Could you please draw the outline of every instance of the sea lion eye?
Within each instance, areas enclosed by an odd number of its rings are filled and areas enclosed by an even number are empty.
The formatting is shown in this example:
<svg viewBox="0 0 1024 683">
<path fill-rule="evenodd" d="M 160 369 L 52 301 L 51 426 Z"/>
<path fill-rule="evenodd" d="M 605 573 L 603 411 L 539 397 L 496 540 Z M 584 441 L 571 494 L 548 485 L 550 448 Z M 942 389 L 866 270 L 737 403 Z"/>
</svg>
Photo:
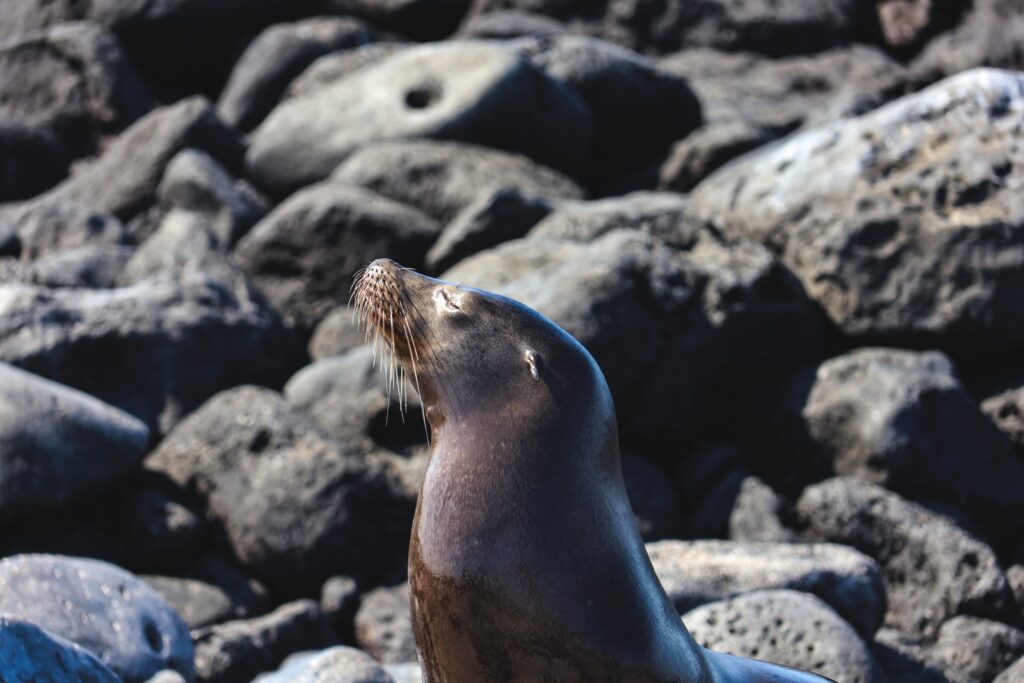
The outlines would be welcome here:
<svg viewBox="0 0 1024 683">
<path fill-rule="evenodd" d="M 452 312 L 461 312 L 461 308 L 460 301 L 461 297 L 456 294 L 451 288 L 445 287 L 440 287 L 435 291 L 434 298 L 437 303 L 444 308 Z"/>
</svg>

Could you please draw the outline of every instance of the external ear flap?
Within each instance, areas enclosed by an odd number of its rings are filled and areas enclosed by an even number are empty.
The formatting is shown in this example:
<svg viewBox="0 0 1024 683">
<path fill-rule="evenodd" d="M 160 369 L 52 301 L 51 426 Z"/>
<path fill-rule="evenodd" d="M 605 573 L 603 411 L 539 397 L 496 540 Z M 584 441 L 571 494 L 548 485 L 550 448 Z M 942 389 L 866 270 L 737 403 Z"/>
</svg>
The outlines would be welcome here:
<svg viewBox="0 0 1024 683">
<path fill-rule="evenodd" d="M 538 354 L 531 349 L 527 349 L 524 355 L 525 360 L 529 367 L 531 376 L 534 381 L 540 381 L 540 358 Z"/>
</svg>

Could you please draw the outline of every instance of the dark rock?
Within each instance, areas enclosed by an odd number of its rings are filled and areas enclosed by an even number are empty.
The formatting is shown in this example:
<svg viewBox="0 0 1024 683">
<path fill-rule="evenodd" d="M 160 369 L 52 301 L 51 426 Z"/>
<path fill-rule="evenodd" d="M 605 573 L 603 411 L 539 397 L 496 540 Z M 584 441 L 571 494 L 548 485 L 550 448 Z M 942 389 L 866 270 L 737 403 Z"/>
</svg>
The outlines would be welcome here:
<svg viewBox="0 0 1024 683">
<path fill-rule="evenodd" d="M 965 9 L 970 3 L 965 0 L 954 0 L 950 2 L 935 3 L 930 0 L 883 0 L 875 5 L 878 26 L 883 44 L 892 52 L 903 57 L 909 56 L 916 52 L 937 34 L 954 27 L 959 22 Z"/>
<path fill-rule="evenodd" d="M 391 676 L 369 655 L 355 648 L 342 646 L 335 646 L 316 653 L 304 653 L 288 658 L 278 671 L 262 675 L 254 679 L 253 683 L 315 683 L 326 681 L 333 683 L 395 683 Z"/>
<path fill-rule="evenodd" d="M 789 590 L 767 590 L 753 592 L 696 608 L 683 616 L 683 620 L 697 642 L 705 647 L 735 655 L 760 659 L 820 674 L 834 680 L 846 683 L 882 683 L 881 674 L 868 648 L 853 628 L 821 600 L 810 594 Z"/>
<path fill-rule="evenodd" d="M 254 190 L 243 182 L 235 181 L 219 163 L 203 151 L 188 148 L 177 154 L 169 163 L 158 188 L 159 205 L 166 211 L 177 209 L 200 213 L 208 218 L 223 248 L 231 247 L 257 222 L 265 216 L 269 209 L 267 201 Z"/>
<path fill-rule="evenodd" d="M 299 651 L 324 648 L 332 644 L 333 638 L 330 628 L 320 610 L 311 600 L 302 600 L 282 606 L 268 615 L 254 619 L 229 622 L 200 629 L 193 634 L 196 646 L 196 672 L 199 683 L 249 683 L 257 674 L 274 669 L 289 655 Z"/>
<path fill-rule="evenodd" d="M 798 534 L 789 526 L 790 511 L 785 501 L 770 487 L 756 476 L 744 477 L 729 519 L 729 538 L 735 541 L 758 542 L 791 542 L 797 540 Z"/>
<path fill-rule="evenodd" d="M 987 620 L 964 616 L 960 616 L 949 620 L 941 626 L 937 640 L 929 654 L 942 668 L 952 683 L 988 683 L 1024 655 L 1024 632 L 1007 625 Z"/>
<path fill-rule="evenodd" d="M 682 525 L 678 495 L 671 480 L 663 468 L 641 456 L 626 452 L 622 454 L 621 461 L 624 482 L 636 523 L 644 541 L 652 541 L 677 536 Z"/>
<path fill-rule="evenodd" d="M 591 138 L 590 115 L 580 98 L 571 87 L 549 78 L 512 49 L 498 44 L 467 41 L 411 47 L 309 94 L 284 100 L 253 133 L 248 156 L 249 172 L 259 186 L 281 196 L 325 177 L 360 145 L 373 141 L 420 137 L 460 140 L 522 153 L 541 163 L 572 172 L 579 169 L 589 154 Z"/>
<path fill-rule="evenodd" d="M 1021 92 L 1022 75 L 992 70 L 975 70 L 955 77 L 860 117 L 809 130 L 729 164 L 701 183 L 690 196 L 695 215 L 713 222 L 729 235 L 743 235 L 773 247 L 842 332 L 857 339 L 911 342 L 982 357 L 993 351 L 1016 349 L 1024 342 L 1024 310 L 1015 304 L 1024 288 L 1024 254 L 1019 237 L 1024 221 L 1024 201 L 1011 189 L 1024 169 L 1024 144 L 1013 112 L 1024 105 Z"/>
<path fill-rule="evenodd" d="M 363 345 L 366 341 L 366 332 L 361 327 L 357 320 L 355 311 L 352 307 L 345 305 L 332 310 L 317 326 L 310 340 L 309 347 L 309 354 L 312 359 L 319 360 L 333 356 L 341 355 L 359 346 Z"/>
<path fill-rule="evenodd" d="M 434 40 L 447 37 L 456 29 L 471 4 L 471 0 L 326 0 L 326 7 L 330 12 L 360 17 L 374 24 L 418 40 Z"/>
<path fill-rule="evenodd" d="M 26 199 L 52 187 L 67 175 L 69 162 L 65 148 L 50 129 L 8 122 L 0 124 L 0 203 Z M 2 51 L 0 49 L 0 69 L 2 69 Z"/>
<path fill-rule="evenodd" d="M 366 187 L 385 196 L 416 207 L 436 219 L 447 223 L 483 196 L 505 189 L 515 190 L 526 196 L 539 197 L 550 201 L 581 198 L 582 190 L 570 180 L 558 172 L 538 165 L 521 156 L 477 146 L 456 143 L 420 140 L 388 142 L 368 145 L 356 152 L 332 174 L 335 180 Z"/>
<path fill-rule="evenodd" d="M 415 387 L 390 387 L 384 370 L 375 363 L 375 351 L 369 346 L 360 346 L 340 355 L 318 361 L 301 370 L 289 380 L 284 390 L 288 402 L 311 416 L 323 430 L 342 442 L 365 453 L 371 451 L 378 444 L 394 451 L 404 451 L 425 441 L 424 422 L 417 395 L 409 390 Z"/>
<path fill-rule="evenodd" d="M 321 589 L 320 598 L 320 608 L 331 623 L 334 631 L 342 642 L 355 643 L 354 620 L 361 601 L 361 596 L 357 584 L 352 578 L 345 576 L 336 576 L 327 580 Z"/>
<path fill-rule="evenodd" d="M 590 157 L 586 166 L 586 175 L 592 182 L 621 173 L 623 169 L 657 155 L 668 144 L 685 136 L 700 125 L 702 120 L 700 104 L 685 80 L 676 74 L 659 69 L 656 64 L 630 51 L 600 40 L 571 35 L 563 35 L 540 40 L 530 39 L 519 42 L 520 49 L 540 68 L 553 78 L 568 83 L 581 94 L 593 120 L 593 140 Z"/>
<path fill-rule="evenodd" d="M 125 229 L 121 222 L 110 214 L 89 209 L 82 205 L 66 202 L 51 202 L 38 205 L 19 213 L 14 224 L 22 245 L 22 259 L 29 261 L 70 248 L 93 245 L 122 245 L 128 241 Z"/>
<path fill-rule="evenodd" d="M 876 560 L 882 568 L 888 597 L 886 624 L 918 637 L 933 637 L 942 623 L 952 616 L 963 614 L 1006 619 L 1013 613 L 1013 596 L 992 549 L 944 517 L 872 484 L 851 478 L 836 478 L 807 488 L 797 504 L 797 511 L 807 525 L 807 534 L 813 538 L 851 545 Z"/>
<path fill-rule="evenodd" d="M 912 65 L 912 69 L 918 81 L 931 81 L 977 67 L 987 66 L 1018 70 L 1024 68 L 1024 55 L 1020 50 L 1021 39 L 1024 34 L 1024 20 L 1018 0 L 974 0 L 966 14 L 957 27 L 932 39 Z M 950 3 L 934 3 L 938 8 L 948 4 L 958 8 L 964 4 L 959 1 Z"/>
<path fill-rule="evenodd" d="M 0 615 L 0 666 L 3 670 L 4 679 L 13 683 L 25 682 L 40 683 L 121 683 L 121 679 L 90 652 L 79 646 L 52 635 L 30 623 Z"/>
<path fill-rule="evenodd" d="M 0 560 L 0 612 L 14 618 L 29 621 L 51 633 L 86 648 L 98 657 L 127 683 L 141 683 L 162 669 L 174 669 L 191 681 L 193 674 L 193 648 L 186 625 L 155 592 L 134 576 L 112 565 L 98 561 L 46 555 L 21 555 Z"/>
<path fill-rule="evenodd" d="M 165 214 L 159 226 L 139 247 L 125 266 L 120 277 L 120 284 L 126 286 L 137 285 L 157 276 L 176 278 L 207 275 L 228 287 L 238 285 L 245 290 L 245 278 L 238 268 L 230 262 L 222 249 L 221 240 L 208 216 L 194 212 L 174 209 Z"/>
<path fill-rule="evenodd" d="M 260 583 L 243 572 L 234 560 L 230 560 L 216 551 L 208 551 L 189 563 L 188 567 L 178 573 L 184 578 L 200 582 L 221 592 L 231 604 L 231 619 L 245 619 L 261 615 L 269 611 L 273 606 L 268 590 Z"/>
<path fill-rule="evenodd" d="M 509 39 L 528 36 L 539 37 L 547 37 L 559 35 L 567 32 L 568 28 L 555 19 L 541 15 L 511 10 L 513 11 L 498 11 L 481 14 L 473 14 L 460 27 L 458 35 L 464 38 L 489 39 Z"/>
<path fill-rule="evenodd" d="M 203 499 L 211 516 L 222 523 L 235 555 L 246 568 L 265 581 L 277 595 L 294 596 L 314 593 L 328 577 L 343 573 L 359 580 L 370 579 L 390 568 L 394 557 L 401 555 L 408 539 L 412 513 L 411 504 L 401 493 L 398 485 L 375 467 L 364 462 L 350 446 L 331 439 L 272 391 L 244 386 L 216 396 L 182 422 L 146 461 L 149 468 L 166 475 Z"/>
<path fill-rule="evenodd" d="M 523 237 L 541 220 L 553 210 L 549 201 L 541 197 L 523 194 L 517 187 L 502 187 L 489 192 L 481 192 L 478 199 L 465 208 L 449 223 L 427 254 L 426 261 L 427 268 L 433 272 L 443 272 L 465 257 L 507 241 Z"/>
<path fill-rule="evenodd" d="M 158 491 L 150 489 L 141 489 L 129 493 L 120 508 L 122 512 L 119 536 L 130 550 L 132 568 L 137 571 L 167 571 L 180 567 L 198 554 L 207 535 L 207 525 L 205 520 L 184 504 Z"/>
<path fill-rule="evenodd" d="M 1022 528 L 1019 519 L 1024 509 L 1024 463 L 960 384 L 949 359 L 941 353 L 862 348 L 795 375 L 759 416 L 756 441 L 764 477 L 784 472 L 778 483 L 795 489 L 835 474 L 856 476 L 911 497 L 922 497 L 943 501 L 985 522 L 987 528 L 1004 532 Z"/>
<path fill-rule="evenodd" d="M 912 638 L 894 629 L 883 628 L 876 634 L 875 641 L 872 645 L 872 651 L 880 667 L 885 674 L 887 683 L 951 683 L 940 667 L 932 661 L 926 647 Z"/>
<path fill-rule="evenodd" d="M 134 249 L 127 246 L 97 244 L 71 248 L 45 256 L 25 266 L 25 276 L 20 281 L 50 288 L 58 288 L 62 287 L 96 289 L 112 288 L 117 286 L 123 270 L 134 253 Z"/>
<path fill-rule="evenodd" d="M 773 136 L 763 128 L 742 119 L 702 128 L 673 145 L 666 159 L 659 169 L 658 189 L 687 193 L 712 172 L 732 160 L 770 141 Z"/>
<path fill-rule="evenodd" d="M 21 239 L 12 224 L 0 222 L 0 259 L 16 259 L 20 257 L 22 249 Z"/>
<path fill-rule="evenodd" d="M 685 226 L 659 240 L 640 229 L 618 229 L 601 235 L 586 225 L 581 229 L 582 243 L 537 235 L 557 212 L 536 227 L 530 237 L 508 243 L 466 259 L 445 274 L 445 278 L 508 295 L 540 311 L 572 334 L 592 353 L 604 372 L 617 407 L 621 434 L 640 447 L 656 452 L 660 444 L 672 443 L 710 429 L 727 414 L 732 415 L 756 395 L 762 382 L 772 382 L 820 351 L 819 320 L 790 276 L 765 250 L 750 243 L 726 243 L 711 231 L 694 231 Z"/>
<path fill-rule="evenodd" d="M 992 683 L 1021 683 L 1024 679 L 1024 657 L 1021 657 L 1011 666 L 994 679 Z"/>
<path fill-rule="evenodd" d="M 73 501 L 109 490 L 139 467 L 149 444 L 149 431 L 142 422 L 92 397 L 0 362 L 0 471 L 0 520 L 5 521 L 53 510 Z"/>
<path fill-rule="evenodd" d="M 195 629 L 240 618 L 230 597 L 220 588 L 195 579 L 163 576 L 142 576 L 143 580 L 160 595 L 185 622 L 189 629 Z"/>
<path fill-rule="evenodd" d="M 293 23 L 275 25 L 266 29 L 251 42 L 237 62 L 218 102 L 218 110 L 225 122 L 241 131 L 249 131 L 256 127 L 275 106 L 293 79 L 318 58 L 332 52 L 353 48 L 372 42 L 375 38 L 373 32 L 360 22 L 349 18 L 317 17 Z"/>
<path fill-rule="evenodd" d="M 231 170 L 241 167 L 242 145 L 237 135 L 219 120 L 209 102 L 201 97 L 194 97 L 155 110 L 138 120 L 109 145 L 98 158 L 77 168 L 70 178 L 16 211 L 33 210 L 35 204 L 56 201 L 82 205 L 94 210 L 110 213 L 125 221 L 144 211 L 154 203 L 158 186 L 168 163 L 181 149 L 192 148 L 204 150 Z"/>
<path fill-rule="evenodd" d="M 408 583 L 389 588 L 378 588 L 364 595 L 355 619 L 356 637 L 359 647 L 372 655 L 379 661 L 386 663 L 408 662 L 416 661 L 417 655 L 416 646 L 413 634 Z"/>
<path fill-rule="evenodd" d="M 393 41 L 382 41 L 325 55 L 316 60 L 290 83 L 285 94 L 286 98 L 302 97 L 310 95 L 335 82 L 370 65 L 375 64 L 409 47 L 409 43 Z"/>
<path fill-rule="evenodd" d="M 685 197 L 672 193 L 637 192 L 629 195 L 590 201 L 567 201 L 559 204 L 549 216 L 539 222 L 531 232 L 531 236 L 580 242 L 592 241 L 611 231 L 622 228 L 640 231 L 662 239 L 672 244 L 687 248 L 699 241 L 703 227 L 690 216 L 688 201 Z"/>
<path fill-rule="evenodd" d="M 348 301 L 354 274 L 379 255 L 386 254 L 409 267 L 418 267 L 441 229 L 436 222 L 417 210 L 358 187 L 326 182 L 300 190 L 280 205 L 239 242 L 235 254 L 244 269 L 290 324 L 308 334 L 334 308 Z"/>
<path fill-rule="evenodd" d="M 1024 455 L 1024 385 L 1016 389 L 1009 390 L 988 398 L 982 402 L 981 407 L 982 411 L 989 416 L 1000 430 L 1007 435 L 1019 454 Z"/>
<path fill-rule="evenodd" d="M 99 146 L 105 136 L 115 133 L 147 112 L 154 104 L 135 70 L 122 51 L 120 43 L 114 36 L 94 24 L 82 22 L 55 26 L 40 32 L 26 34 L 0 46 L 0 119 L 53 130 L 65 148 L 75 157 L 90 154 Z"/>
<path fill-rule="evenodd" d="M 829 544 L 743 543 L 724 541 L 677 541 L 671 540 L 647 544 L 647 550 L 658 577 L 677 610 L 682 613 L 704 604 L 756 590 L 769 589 L 788 589 L 813 594 L 828 604 L 856 628 L 862 637 L 870 638 L 882 623 L 886 605 L 885 591 L 879 567 L 873 560 L 851 548 Z"/>
<path fill-rule="evenodd" d="M 112 290 L 52 290 L 26 285 L 0 285 L 0 359 L 91 394 L 145 421 L 154 432 L 164 433 L 181 418 L 219 390 L 247 382 L 278 386 L 302 363 L 302 350 L 259 296 L 244 285 L 193 272 L 176 276 L 166 275 Z"/>
</svg>

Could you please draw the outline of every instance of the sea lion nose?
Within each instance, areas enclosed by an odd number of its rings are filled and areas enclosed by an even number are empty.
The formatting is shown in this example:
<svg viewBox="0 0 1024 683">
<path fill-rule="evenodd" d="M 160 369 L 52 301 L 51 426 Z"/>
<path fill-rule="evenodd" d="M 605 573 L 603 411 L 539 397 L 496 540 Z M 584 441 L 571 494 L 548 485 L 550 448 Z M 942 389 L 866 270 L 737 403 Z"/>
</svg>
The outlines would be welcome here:
<svg viewBox="0 0 1024 683">
<path fill-rule="evenodd" d="M 379 258 L 371 262 L 367 267 L 367 271 L 381 271 L 385 273 L 393 273 L 401 267 L 396 262 L 389 258 Z"/>
</svg>

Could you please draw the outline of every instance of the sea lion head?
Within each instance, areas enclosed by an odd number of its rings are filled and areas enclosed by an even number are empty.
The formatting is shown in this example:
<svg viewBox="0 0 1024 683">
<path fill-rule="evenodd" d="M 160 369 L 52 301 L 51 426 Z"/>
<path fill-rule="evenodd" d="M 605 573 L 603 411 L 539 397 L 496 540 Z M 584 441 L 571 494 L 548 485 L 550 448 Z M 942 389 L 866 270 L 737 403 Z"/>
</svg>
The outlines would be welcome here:
<svg viewBox="0 0 1024 683">
<path fill-rule="evenodd" d="M 498 420 L 520 419 L 546 422 L 551 419 L 582 419 L 593 414 L 598 422 L 614 424 L 614 412 L 606 382 L 592 357 L 574 338 L 538 312 L 514 300 L 498 294 L 425 276 L 388 259 L 377 259 L 358 274 L 352 290 L 359 315 L 366 323 L 369 337 L 388 346 L 400 367 L 418 389 L 432 433 L 437 432 L 450 417 L 472 415 L 478 420 L 488 415 Z"/>
</svg>

